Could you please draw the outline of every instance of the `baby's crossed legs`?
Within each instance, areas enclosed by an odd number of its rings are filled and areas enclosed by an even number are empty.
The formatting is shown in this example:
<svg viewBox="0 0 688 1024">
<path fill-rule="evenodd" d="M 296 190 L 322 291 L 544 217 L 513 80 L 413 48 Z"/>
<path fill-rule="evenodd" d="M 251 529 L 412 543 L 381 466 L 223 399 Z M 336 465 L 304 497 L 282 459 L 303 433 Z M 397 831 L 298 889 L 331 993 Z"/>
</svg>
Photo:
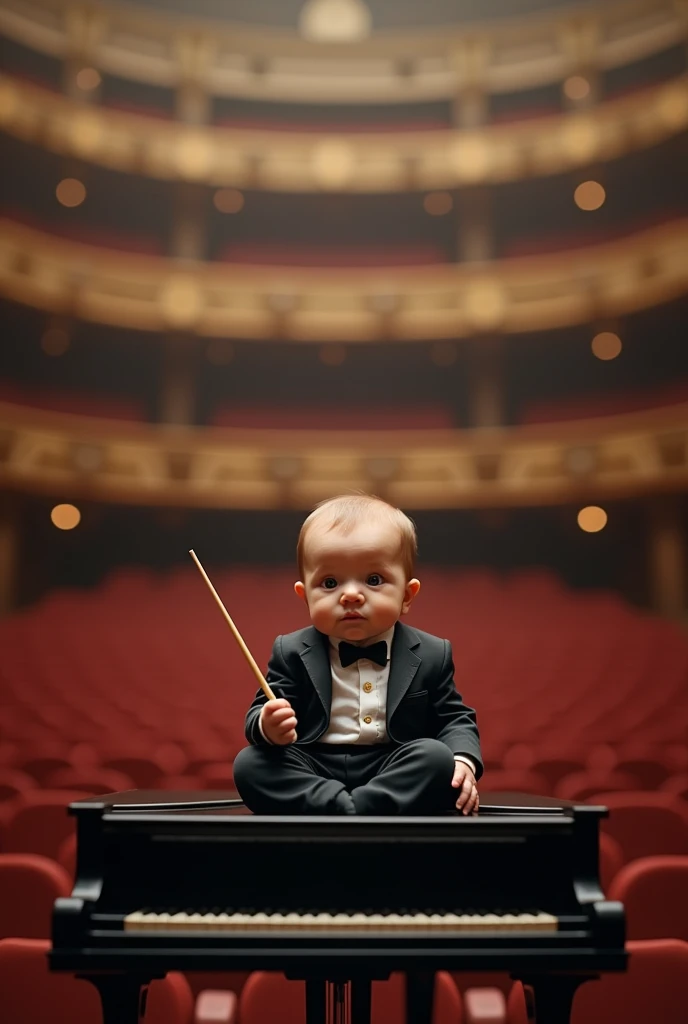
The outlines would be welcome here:
<svg viewBox="0 0 688 1024">
<path fill-rule="evenodd" d="M 249 809 L 258 814 L 321 814 L 408 815 L 430 814 L 451 810 L 456 797 L 451 788 L 454 766 L 453 753 L 439 740 L 421 738 L 402 745 L 383 745 L 369 746 L 326 744 L 275 746 L 261 745 L 245 747 L 234 761 L 234 780 L 240 795 Z"/>
</svg>

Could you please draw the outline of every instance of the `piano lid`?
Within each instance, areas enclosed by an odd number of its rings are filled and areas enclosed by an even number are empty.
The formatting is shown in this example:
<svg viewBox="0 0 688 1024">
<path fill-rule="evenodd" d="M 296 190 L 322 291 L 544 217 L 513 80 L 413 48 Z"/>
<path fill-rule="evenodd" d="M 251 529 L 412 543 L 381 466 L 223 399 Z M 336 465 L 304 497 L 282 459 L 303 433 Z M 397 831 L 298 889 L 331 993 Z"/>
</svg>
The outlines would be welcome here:
<svg viewBox="0 0 688 1024">
<path fill-rule="evenodd" d="M 251 814 L 234 791 L 187 791 L 131 790 L 125 792 L 101 795 L 77 801 L 70 806 L 72 811 L 101 809 L 104 813 L 125 813 L 129 815 L 138 813 L 184 814 L 189 812 L 240 815 Z M 547 816 L 569 814 L 575 803 L 551 797 L 519 793 L 481 793 L 479 816 L 501 816 L 506 815 L 529 816 Z M 458 813 L 449 811 L 448 816 Z"/>
</svg>

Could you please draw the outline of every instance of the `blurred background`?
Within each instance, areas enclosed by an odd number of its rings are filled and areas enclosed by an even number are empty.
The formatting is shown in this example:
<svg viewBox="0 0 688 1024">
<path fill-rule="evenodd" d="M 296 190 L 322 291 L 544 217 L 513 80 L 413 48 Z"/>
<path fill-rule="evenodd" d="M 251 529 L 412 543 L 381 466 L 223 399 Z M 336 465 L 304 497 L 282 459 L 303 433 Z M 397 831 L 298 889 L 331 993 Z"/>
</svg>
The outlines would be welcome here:
<svg viewBox="0 0 688 1024">
<path fill-rule="evenodd" d="M 406 509 L 418 522 L 423 592 L 412 621 L 454 641 L 460 688 L 479 709 L 488 757 L 501 772 L 509 744 L 566 740 L 582 758 L 595 743 L 638 740 L 610 711 L 638 686 L 637 725 L 657 706 L 657 733 L 641 740 L 685 741 L 688 369 L 687 20 L 685 6 L 660 0 L 568 5 L 538 0 L 479 3 L 339 0 L 102 4 L 0 2 L 0 158 L 3 170 L 0 220 L 0 596 L 8 760 L 45 741 L 69 761 L 72 741 L 92 746 L 85 760 L 133 756 L 157 744 L 181 743 L 174 776 L 202 759 L 228 763 L 242 741 L 241 719 L 254 685 L 186 553 L 194 546 L 263 664 L 275 635 L 305 624 L 305 611 L 292 593 L 294 544 L 303 515 L 318 500 L 353 488 L 373 492 Z M 581 710 L 580 696 L 607 683 L 609 707 Z M 563 695 L 562 672 L 575 687 Z"/>
<path fill-rule="evenodd" d="M 614 791 L 652 803 L 659 817 L 615 837 L 614 867 L 648 853 L 688 853 L 684 805 L 688 787 L 688 669 L 686 569 L 688 462 L 688 13 L 685 3 L 663 0 L 558 3 L 553 0 L 146 0 L 94 4 L 64 0 L 0 0 L 0 613 L 0 847 L 50 856 L 72 871 L 74 850 L 64 807 L 71 794 L 140 787 L 228 788 L 254 683 L 186 552 L 195 547 L 260 663 L 265 665 L 274 636 L 306 624 L 305 609 L 292 594 L 295 541 L 304 514 L 322 498 L 354 489 L 376 493 L 408 512 L 418 523 L 423 590 L 410 622 L 453 640 L 459 690 L 478 709 L 487 767 L 485 786 L 584 798 Z"/>
</svg>

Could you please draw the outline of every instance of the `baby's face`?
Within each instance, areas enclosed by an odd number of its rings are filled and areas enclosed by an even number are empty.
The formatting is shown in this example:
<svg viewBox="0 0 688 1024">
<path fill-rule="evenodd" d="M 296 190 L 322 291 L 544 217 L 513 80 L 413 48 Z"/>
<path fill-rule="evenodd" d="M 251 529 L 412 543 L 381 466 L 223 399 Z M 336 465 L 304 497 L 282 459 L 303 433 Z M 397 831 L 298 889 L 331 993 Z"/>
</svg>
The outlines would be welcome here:
<svg viewBox="0 0 688 1024">
<path fill-rule="evenodd" d="M 418 580 L 408 580 L 401 562 L 399 533 L 383 521 L 363 521 L 348 533 L 314 524 L 307 533 L 304 552 L 304 580 L 295 583 L 295 592 L 307 602 L 311 619 L 316 628 L 327 635 L 355 642 L 365 641 L 386 631 L 406 612 L 420 585 Z"/>
</svg>

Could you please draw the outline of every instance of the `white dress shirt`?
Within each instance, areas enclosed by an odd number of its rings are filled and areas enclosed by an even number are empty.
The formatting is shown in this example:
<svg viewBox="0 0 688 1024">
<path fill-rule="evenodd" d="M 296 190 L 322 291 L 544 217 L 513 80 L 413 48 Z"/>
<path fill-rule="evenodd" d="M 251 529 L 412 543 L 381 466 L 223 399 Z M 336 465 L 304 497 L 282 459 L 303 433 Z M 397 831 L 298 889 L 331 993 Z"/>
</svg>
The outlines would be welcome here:
<svg viewBox="0 0 688 1024">
<path fill-rule="evenodd" d="M 387 692 L 389 678 L 391 646 L 395 627 L 393 627 L 376 637 L 369 638 L 352 646 L 367 646 L 382 640 L 387 644 L 387 660 L 384 666 L 363 658 L 345 667 L 341 665 L 339 654 L 339 638 L 329 637 L 329 653 L 332 678 L 332 694 L 329 726 L 318 742 L 352 745 L 371 745 L 389 742 L 386 724 Z M 468 765 L 475 775 L 475 765 L 467 756 L 455 755 L 455 759 Z M 261 721 L 259 717 L 259 730 L 266 740 Z"/>
<path fill-rule="evenodd" d="M 332 695 L 329 727 L 321 738 L 321 742 L 339 744 L 369 745 L 388 742 L 386 722 L 387 687 L 390 667 L 390 651 L 394 630 L 393 626 L 384 633 L 352 646 L 368 646 L 379 641 L 385 641 L 387 649 L 387 661 L 383 667 L 364 657 L 344 668 L 341 664 L 339 654 L 340 639 L 329 636 L 329 652 L 332 677 Z"/>
</svg>

